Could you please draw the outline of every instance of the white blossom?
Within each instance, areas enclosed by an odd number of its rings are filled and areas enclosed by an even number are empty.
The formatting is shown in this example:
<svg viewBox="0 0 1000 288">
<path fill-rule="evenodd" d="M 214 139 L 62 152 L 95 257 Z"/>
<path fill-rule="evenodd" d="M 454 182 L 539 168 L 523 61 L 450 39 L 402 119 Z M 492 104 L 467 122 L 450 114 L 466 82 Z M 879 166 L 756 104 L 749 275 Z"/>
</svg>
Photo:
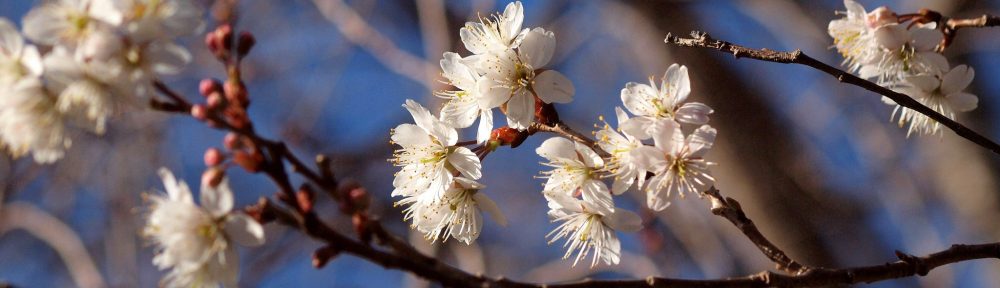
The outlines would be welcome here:
<svg viewBox="0 0 1000 288">
<path fill-rule="evenodd" d="M 391 137 L 392 141 L 402 147 L 395 151 L 393 161 L 396 166 L 403 166 L 402 170 L 397 173 L 393 182 L 394 189 L 391 195 L 408 197 L 426 193 L 430 194 L 432 199 L 441 199 L 446 191 L 452 184 L 454 178 L 453 173 L 458 173 L 470 179 L 479 179 L 481 175 L 481 165 L 480 160 L 469 148 L 453 146 L 457 143 L 458 138 L 456 130 L 432 115 L 428 110 L 415 101 L 407 99 L 404 106 L 412 115 L 416 124 L 402 124 L 393 129 Z"/>
<path fill-rule="evenodd" d="M 942 55 L 933 51 L 943 37 L 940 31 L 933 29 L 917 27 L 907 29 L 904 25 L 894 23 L 884 25 L 875 30 L 875 38 L 879 49 L 873 62 L 864 64 L 859 71 L 859 76 L 863 78 L 873 78 L 881 85 L 894 85 L 900 83 L 906 76 L 930 73 L 938 73 L 943 70 L 948 70 L 948 61 Z"/>
<path fill-rule="evenodd" d="M 716 134 L 716 130 L 707 125 L 702 126 L 685 138 L 678 123 L 670 121 L 662 121 L 653 126 L 652 133 L 655 147 L 645 146 L 633 150 L 638 166 L 655 174 L 646 184 L 647 204 L 650 209 L 660 211 L 669 206 L 669 197 L 673 194 L 685 195 L 691 193 L 701 193 L 706 190 L 714 183 L 714 179 L 709 173 L 708 166 L 712 164 L 703 158 L 713 144 Z"/>
<path fill-rule="evenodd" d="M 548 166 L 553 170 L 542 172 L 542 178 L 547 178 L 543 191 L 548 194 L 566 195 L 572 197 L 581 196 L 583 200 L 591 205 L 593 212 L 599 212 L 605 214 L 613 213 L 614 207 L 610 191 L 599 175 L 600 170 L 604 165 L 603 159 L 588 146 L 560 137 L 555 137 L 546 140 L 536 149 L 536 153 L 549 161 L 542 164 Z"/>
<path fill-rule="evenodd" d="M 502 50 L 483 55 L 477 69 L 484 74 L 486 90 L 484 92 L 487 103 L 502 103 L 506 113 L 508 125 L 513 128 L 521 130 L 526 130 L 532 121 L 534 114 L 536 97 L 544 103 L 571 103 L 575 89 L 571 81 L 561 73 L 553 70 L 539 70 L 551 60 L 555 45 L 554 34 L 541 28 L 534 28 L 527 33 L 517 50 Z"/>
<path fill-rule="evenodd" d="M 408 197 L 396 203 L 398 205 L 410 205 L 405 211 L 405 220 L 411 220 L 414 228 L 424 234 L 426 238 L 432 241 L 440 240 L 445 241 L 450 237 L 454 238 L 466 244 L 470 244 L 479 237 L 483 224 L 482 212 L 486 212 L 495 221 L 502 226 L 506 226 L 506 219 L 500 211 L 495 202 L 480 191 L 486 187 L 468 178 L 456 177 L 453 185 L 443 194 L 441 199 L 430 199 L 431 194 L 429 193 Z"/>
<path fill-rule="evenodd" d="M 52 92 L 58 95 L 56 105 L 60 112 L 66 114 L 74 123 L 79 122 L 85 123 L 99 134 L 104 132 L 107 118 L 114 112 L 116 103 L 113 88 L 109 83 L 113 83 L 120 74 L 120 67 L 97 62 L 92 63 L 78 61 L 64 49 L 57 49 L 47 55 L 43 61 L 45 66 L 47 85 Z"/>
<path fill-rule="evenodd" d="M 27 37 L 38 44 L 51 45 L 61 44 L 73 49 L 82 41 L 88 37 L 97 29 L 104 29 L 113 24 L 107 21 L 113 21 L 118 12 L 114 8 L 110 0 L 60 0 L 49 2 L 33 9 L 23 18 L 24 32 Z"/>
<path fill-rule="evenodd" d="M 481 18 L 479 22 L 467 22 L 465 26 L 460 29 L 460 36 L 467 50 L 475 54 L 484 54 L 495 51 L 500 51 L 517 48 L 522 40 L 528 32 L 528 29 L 521 29 L 524 20 L 523 11 L 523 7 L 520 1 L 515 1 L 507 5 L 503 13 L 494 15 L 490 18 Z"/>
<path fill-rule="evenodd" d="M 458 91 L 443 91 L 435 94 L 447 100 L 441 111 L 441 120 L 456 128 L 465 128 L 471 126 L 475 120 L 479 118 L 479 125 L 477 131 L 477 142 L 482 143 L 488 140 L 493 127 L 493 118 L 492 109 L 501 105 L 502 103 L 489 102 L 482 92 L 486 83 L 474 69 L 465 64 L 457 53 L 446 52 L 440 63 L 444 75 L 448 80 L 449 84 L 458 88 Z"/>
<path fill-rule="evenodd" d="M 960 65 L 942 74 L 925 74 L 906 77 L 901 85 L 895 88 L 895 91 L 908 95 L 922 104 L 951 119 L 955 119 L 955 112 L 966 112 L 975 109 L 978 103 L 978 98 L 974 95 L 962 91 L 969 86 L 975 75 L 974 70 L 966 65 Z M 894 118 L 898 113 L 898 123 L 900 127 L 909 124 L 907 131 L 908 136 L 914 132 L 930 135 L 939 133 L 941 126 L 939 122 L 935 121 L 924 115 L 899 105 L 887 97 L 882 97 L 885 103 L 896 106 L 893 113 Z"/>
<path fill-rule="evenodd" d="M 637 163 L 637 159 L 633 157 L 631 151 L 639 147 L 643 146 L 639 139 L 627 133 L 620 133 L 605 123 L 603 127 L 595 133 L 598 147 L 610 154 L 603 169 L 615 178 L 611 190 L 613 194 L 617 195 L 622 193 L 636 183 L 640 188 L 643 184 L 646 176 L 646 171 L 639 167 Z M 617 124 L 620 128 L 622 123 L 628 120 L 629 116 L 619 107 L 615 107 L 618 122 Z"/>
<path fill-rule="evenodd" d="M 5 18 L 0 18 L 0 90 L 13 85 L 18 81 L 27 78 L 37 78 L 43 73 L 43 67 L 40 55 L 36 47 L 32 45 L 27 45 L 22 37 L 18 32 L 15 26 Z"/>
<path fill-rule="evenodd" d="M 133 40 L 142 42 L 153 39 L 168 39 L 174 37 L 194 34 L 199 31 L 203 24 L 202 17 L 203 12 L 201 8 L 195 1 L 185 0 L 115 0 L 114 5 L 117 10 L 122 12 L 118 16 L 124 29 Z"/>
<path fill-rule="evenodd" d="M 713 113 L 712 109 L 704 104 L 696 102 L 684 103 L 691 92 L 690 82 L 687 67 L 673 63 L 666 71 L 658 88 L 650 76 L 650 85 L 633 82 L 628 82 L 621 92 L 621 98 L 624 105 L 635 117 L 628 119 L 620 124 L 619 129 L 640 139 L 649 139 L 651 135 L 651 130 L 655 123 L 663 121 L 675 121 L 699 125 L 709 122 L 709 114 Z"/>
<path fill-rule="evenodd" d="M 548 214 L 552 222 L 563 222 L 546 236 L 549 240 L 549 244 L 559 240 L 565 238 L 564 246 L 567 250 L 562 259 L 567 259 L 575 252 L 574 266 L 582 259 L 593 253 L 591 267 L 597 266 L 598 260 L 610 265 L 619 264 L 621 245 L 615 231 L 633 232 L 641 229 L 641 218 L 634 213 L 623 209 L 616 209 L 612 212 L 608 212 L 590 202 L 559 193 L 544 193 L 550 209 Z"/>
<path fill-rule="evenodd" d="M 71 141 L 65 134 L 62 114 L 55 108 L 55 100 L 45 92 L 39 78 L 26 78 L 16 82 L 11 86 L 0 86 L 0 141 L 5 149 L 14 156 L 19 157 L 30 151 L 36 163 L 50 163 L 62 158 L 65 153 L 65 149 L 71 145 Z"/>
<path fill-rule="evenodd" d="M 206 185 L 201 188 L 201 207 L 194 203 L 190 190 L 185 182 L 176 180 L 170 171 L 161 168 L 159 173 L 163 181 L 167 195 L 150 195 L 151 205 L 143 235 L 154 242 L 157 248 L 157 254 L 152 261 L 160 270 L 171 269 L 161 282 L 164 287 L 236 287 L 239 265 L 238 255 L 233 242 L 246 246 L 258 246 L 264 243 L 264 234 L 263 227 L 247 215 L 231 212 L 234 202 L 232 193 L 225 179 L 215 187 Z"/>
<path fill-rule="evenodd" d="M 858 3 L 852 0 L 844 0 L 844 4 L 847 10 L 846 12 L 837 12 L 844 14 L 844 18 L 834 20 L 829 23 L 828 28 L 829 35 L 834 38 L 834 43 L 837 50 L 844 58 L 844 64 L 848 66 L 850 72 L 855 72 L 862 68 L 863 64 L 873 62 L 878 51 L 873 29 L 886 20 L 882 17 L 877 17 L 885 14 L 873 14 L 869 22 L 869 16 L 864 7 Z"/>
</svg>

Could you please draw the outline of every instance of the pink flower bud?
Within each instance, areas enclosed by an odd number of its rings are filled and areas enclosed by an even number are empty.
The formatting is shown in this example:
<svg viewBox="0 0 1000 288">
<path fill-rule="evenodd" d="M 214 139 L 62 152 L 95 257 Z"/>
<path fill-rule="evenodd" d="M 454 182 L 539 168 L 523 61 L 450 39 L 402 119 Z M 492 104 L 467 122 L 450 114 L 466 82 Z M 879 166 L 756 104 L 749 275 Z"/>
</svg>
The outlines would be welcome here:
<svg viewBox="0 0 1000 288">
<path fill-rule="evenodd" d="M 237 52 L 240 58 L 245 57 L 256 43 L 255 37 L 250 33 L 245 31 L 240 33 L 238 40 Z"/>
<path fill-rule="evenodd" d="M 203 172 L 201 180 L 203 186 L 210 187 L 215 187 L 219 185 L 219 184 L 225 176 L 225 170 L 218 167 L 211 167 Z"/>
<path fill-rule="evenodd" d="M 204 162 L 206 166 L 211 167 L 220 165 L 225 159 L 225 157 L 219 149 L 213 147 L 206 150 L 204 157 Z"/>
<path fill-rule="evenodd" d="M 199 90 L 200 94 L 206 97 L 210 95 L 214 92 L 221 92 L 221 83 L 214 79 L 207 78 L 202 80 L 199 84 Z"/>
<path fill-rule="evenodd" d="M 193 105 L 191 108 L 191 113 L 192 117 L 201 121 L 203 121 L 207 120 L 208 116 L 208 112 L 205 106 L 201 105 Z"/>
<path fill-rule="evenodd" d="M 215 92 L 212 92 L 207 98 L 206 103 L 207 101 L 207 106 L 212 109 L 216 109 L 220 107 L 224 104 L 224 101 L 222 97 L 219 93 Z"/>
<path fill-rule="evenodd" d="M 243 147 L 242 142 L 239 135 L 233 132 L 230 132 L 225 135 L 223 143 L 225 148 L 231 150 L 233 150 L 238 149 Z"/>
</svg>

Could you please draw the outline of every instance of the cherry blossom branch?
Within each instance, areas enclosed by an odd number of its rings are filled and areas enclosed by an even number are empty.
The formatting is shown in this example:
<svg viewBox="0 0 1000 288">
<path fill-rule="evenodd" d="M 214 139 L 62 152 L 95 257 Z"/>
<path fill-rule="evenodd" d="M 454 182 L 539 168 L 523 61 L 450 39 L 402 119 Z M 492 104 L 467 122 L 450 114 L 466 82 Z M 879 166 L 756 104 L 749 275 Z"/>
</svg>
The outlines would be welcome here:
<svg viewBox="0 0 1000 288">
<path fill-rule="evenodd" d="M 752 220 L 747 217 L 740 205 L 735 199 L 727 197 L 723 197 L 718 189 L 713 186 L 703 194 L 708 197 L 711 202 L 711 212 L 715 215 L 726 218 L 744 234 L 750 241 L 754 243 L 761 252 L 773 262 L 776 263 L 776 268 L 796 275 L 808 272 L 811 268 L 803 265 L 792 259 L 783 251 L 766 238 L 758 229 Z"/>
<path fill-rule="evenodd" d="M 707 48 L 731 54 L 737 58 L 747 58 L 771 62 L 787 64 L 799 64 L 811 67 L 835 77 L 838 81 L 854 85 L 887 97 L 902 106 L 922 114 L 947 127 L 960 136 L 1000 156 L 1000 145 L 988 138 L 953 120 L 939 113 L 908 96 L 877 84 L 860 78 L 852 74 L 819 61 L 807 55 L 800 50 L 790 51 L 776 51 L 768 49 L 754 49 L 711 38 L 708 34 L 696 31 L 691 33 L 691 38 L 682 38 L 668 34 L 664 41 L 669 44 L 686 47 Z"/>
<path fill-rule="evenodd" d="M 936 22 L 940 28 L 944 36 L 938 49 L 939 53 L 949 46 L 957 35 L 958 30 L 964 28 L 979 28 L 1000 26 L 1000 17 L 988 14 L 983 15 L 975 18 L 949 18 L 944 16 L 940 13 L 929 9 L 921 9 L 918 13 L 908 14 L 912 18 L 919 23 L 927 23 Z"/>
</svg>

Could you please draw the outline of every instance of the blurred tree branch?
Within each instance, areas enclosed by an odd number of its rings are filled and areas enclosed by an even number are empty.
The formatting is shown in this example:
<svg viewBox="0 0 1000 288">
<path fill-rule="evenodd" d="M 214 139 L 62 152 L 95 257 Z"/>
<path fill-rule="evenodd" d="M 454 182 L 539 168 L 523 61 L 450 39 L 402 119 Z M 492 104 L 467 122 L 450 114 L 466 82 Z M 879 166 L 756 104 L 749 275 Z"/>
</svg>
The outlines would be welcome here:
<svg viewBox="0 0 1000 288">
<path fill-rule="evenodd" d="M 1000 145 L 986 137 L 920 103 L 909 96 L 860 78 L 852 74 L 821 62 L 807 55 L 800 50 L 789 52 L 778 51 L 767 49 L 754 49 L 711 38 L 706 32 L 691 32 L 691 38 L 682 38 L 668 34 L 664 41 L 669 44 L 686 47 L 707 48 L 729 53 L 738 58 L 747 58 L 771 62 L 787 64 L 799 64 L 808 66 L 828 74 L 838 79 L 838 81 L 854 85 L 887 97 L 891 99 L 898 104 L 922 114 L 944 125 L 960 136 L 1000 156 Z"/>
<path fill-rule="evenodd" d="M 107 285 L 94 262 L 80 238 L 69 226 L 50 214 L 27 203 L 12 202 L 4 205 L 0 212 L 0 235 L 15 229 L 23 229 L 52 247 L 62 259 L 70 273 L 75 284 L 79 287 L 106 287 Z"/>
</svg>

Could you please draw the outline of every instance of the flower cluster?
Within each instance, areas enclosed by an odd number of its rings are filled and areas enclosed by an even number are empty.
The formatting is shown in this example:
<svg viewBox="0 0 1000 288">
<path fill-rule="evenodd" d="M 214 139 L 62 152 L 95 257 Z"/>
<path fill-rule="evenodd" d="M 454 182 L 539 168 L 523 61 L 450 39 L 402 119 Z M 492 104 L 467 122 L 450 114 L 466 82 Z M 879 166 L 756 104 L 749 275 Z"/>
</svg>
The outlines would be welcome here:
<svg viewBox="0 0 1000 288">
<path fill-rule="evenodd" d="M 161 76 L 178 73 L 191 59 L 189 51 L 173 42 L 174 38 L 195 33 L 201 25 L 202 10 L 195 2 L 182 0 L 63 0 L 48 2 L 31 10 L 23 19 L 23 36 L 9 20 L 0 18 L 0 132 L 0 142 L 11 154 L 18 156 L 31 152 L 36 162 L 47 163 L 60 159 L 71 144 L 65 127 L 81 126 L 99 134 L 104 132 L 107 118 L 127 105 L 141 104 L 153 93 L 153 81 Z M 41 48 L 27 44 L 24 37 Z M 38 51 L 48 51 L 44 56 Z"/>
<path fill-rule="evenodd" d="M 480 210 L 490 214 L 493 219 L 505 226 L 505 220 L 493 201 L 480 192 L 485 186 L 475 181 L 482 177 L 479 154 L 458 144 L 457 128 L 467 128 L 479 121 L 476 140 L 470 144 L 485 144 L 490 139 L 493 128 L 493 110 L 499 108 L 506 116 L 508 126 L 521 131 L 526 130 L 534 120 L 537 105 L 571 102 L 575 92 L 572 82 L 558 71 L 543 68 L 551 61 L 555 48 L 555 34 L 542 28 L 523 28 L 523 6 L 519 1 L 507 5 L 503 13 L 467 23 L 459 32 L 466 49 L 473 55 L 463 56 L 453 52 L 445 52 L 440 63 L 444 77 L 456 90 L 440 91 L 434 94 L 445 100 L 439 118 L 414 101 L 408 99 L 404 106 L 411 112 L 416 124 L 401 124 L 392 131 L 392 141 L 402 147 L 394 153 L 393 163 L 403 168 L 395 175 L 393 196 L 403 197 L 396 205 L 408 205 L 405 211 L 405 219 L 411 221 L 411 225 L 431 240 L 453 237 L 464 243 L 470 243 L 478 237 L 483 224 Z"/>
<path fill-rule="evenodd" d="M 543 192 L 549 204 L 549 216 L 554 221 L 562 222 L 549 236 L 552 242 L 565 237 L 566 258 L 578 251 L 574 264 L 593 252 L 592 267 L 600 260 L 607 264 L 618 264 L 620 256 L 620 244 L 614 231 L 635 231 L 641 227 L 641 219 L 633 213 L 614 206 L 612 195 L 619 195 L 633 186 L 647 194 L 647 205 L 651 210 L 660 211 L 668 207 L 670 195 L 701 194 L 715 182 L 708 170 L 710 163 L 703 158 L 714 142 L 716 130 L 706 125 L 713 110 L 703 103 L 685 102 L 691 91 L 687 68 L 676 64 L 670 66 L 658 85 L 651 80 L 649 85 L 631 82 L 621 91 L 621 100 L 633 117 L 617 106 L 617 130 L 606 123 L 594 134 L 598 137 L 596 146 L 607 155 L 602 158 L 591 147 L 562 138 L 552 138 L 545 141 L 535 152 L 549 161 L 544 164 L 554 169 L 542 173 L 547 180 Z M 685 137 L 680 123 L 701 125 Z M 611 189 L 604 183 L 603 178 L 613 178 Z M 642 143 L 652 138 L 653 146 Z M 647 180 L 647 173 L 652 173 L 652 177 Z"/>
<path fill-rule="evenodd" d="M 153 262 L 159 269 L 172 269 L 162 281 L 163 287 L 237 287 L 239 256 L 232 242 L 247 246 L 258 246 L 264 243 L 264 234 L 262 226 L 247 215 L 239 213 L 231 213 L 234 203 L 233 195 L 226 180 L 222 179 L 219 183 L 202 183 L 201 192 L 201 207 L 195 204 L 190 190 L 185 182 L 176 180 L 170 170 L 163 169 L 159 171 L 167 193 L 166 197 L 158 195 L 151 195 L 150 199 L 152 203 L 143 234 L 156 245 L 158 250 Z"/>
<path fill-rule="evenodd" d="M 836 48 L 845 58 L 844 63 L 851 72 L 857 72 L 860 77 L 873 80 L 877 83 L 909 96 L 940 113 L 954 120 L 954 112 L 965 112 L 975 109 L 979 99 L 974 95 L 962 92 L 969 84 L 974 76 L 974 70 L 964 65 L 951 67 L 946 58 L 936 51 L 943 38 L 943 33 L 938 30 L 937 23 L 906 23 L 913 15 L 898 15 L 886 7 L 880 7 L 868 13 L 864 7 L 852 0 L 845 0 L 845 17 L 831 21 L 827 29 L 834 42 Z M 917 132 L 923 134 L 936 134 L 941 131 L 938 123 L 921 114 L 900 106 L 889 98 L 883 97 L 883 102 L 896 106 L 892 117 L 898 117 L 900 127 L 908 124 L 908 135 Z"/>
</svg>

